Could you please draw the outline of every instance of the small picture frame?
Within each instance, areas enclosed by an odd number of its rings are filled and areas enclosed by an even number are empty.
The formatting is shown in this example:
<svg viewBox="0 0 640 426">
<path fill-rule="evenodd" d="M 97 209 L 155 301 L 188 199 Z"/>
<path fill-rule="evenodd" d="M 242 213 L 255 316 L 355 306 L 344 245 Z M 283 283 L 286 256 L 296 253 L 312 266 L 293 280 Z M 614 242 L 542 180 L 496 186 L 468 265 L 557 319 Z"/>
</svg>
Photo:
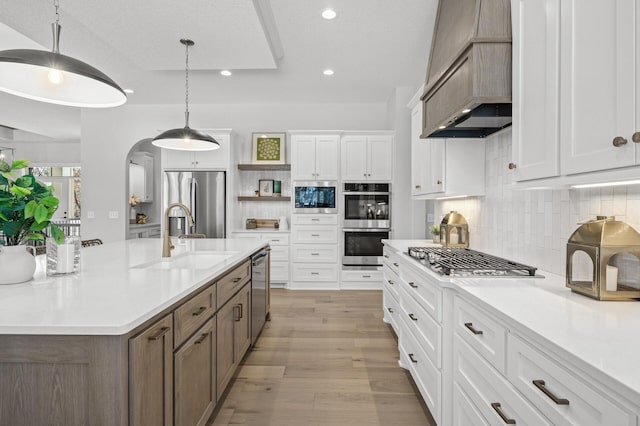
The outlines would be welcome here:
<svg viewBox="0 0 640 426">
<path fill-rule="evenodd" d="M 272 180 L 260 179 L 259 182 L 259 196 L 262 197 L 269 197 L 273 196 L 273 185 L 274 181 Z"/>
<path fill-rule="evenodd" d="M 257 133 L 252 133 L 252 164 L 285 164 L 286 160 L 285 150 L 286 142 L 286 133 L 269 133 L 265 132 Z"/>
</svg>

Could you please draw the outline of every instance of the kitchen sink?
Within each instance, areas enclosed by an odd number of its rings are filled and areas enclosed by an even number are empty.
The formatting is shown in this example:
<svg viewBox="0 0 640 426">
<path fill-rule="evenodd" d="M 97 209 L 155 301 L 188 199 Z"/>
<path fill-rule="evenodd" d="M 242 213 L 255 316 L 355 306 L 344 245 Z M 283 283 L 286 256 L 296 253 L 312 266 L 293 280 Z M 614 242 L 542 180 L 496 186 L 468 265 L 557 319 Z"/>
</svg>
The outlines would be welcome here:
<svg viewBox="0 0 640 426">
<path fill-rule="evenodd" d="M 228 259 L 238 252 L 188 252 L 181 254 L 134 266 L 133 269 L 155 269 L 166 270 L 177 269 L 198 270 L 209 269 Z"/>
</svg>

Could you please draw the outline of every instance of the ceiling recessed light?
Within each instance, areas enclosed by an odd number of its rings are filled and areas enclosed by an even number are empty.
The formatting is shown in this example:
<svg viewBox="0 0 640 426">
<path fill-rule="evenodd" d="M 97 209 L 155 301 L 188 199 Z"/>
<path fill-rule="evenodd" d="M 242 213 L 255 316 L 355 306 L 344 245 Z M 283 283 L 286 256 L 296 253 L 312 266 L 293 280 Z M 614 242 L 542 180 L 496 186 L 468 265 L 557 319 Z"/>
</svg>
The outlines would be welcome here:
<svg viewBox="0 0 640 426">
<path fill-rule="evenodd" d="M 335 72 L 331 69 L 327 69 L 323 71 L 323 74 L 327 76 L 331 76 L 334 75 Z"/>
<path fill-rule="evenodd" d="M 441 125 L 440 127 L 439 125 L 439 129 L 446 129 L 446 126 L 445 125 Z"/>
<path fill-rule="evenodd" d="M 471 112 L 471 109 L 463 109 L 462 112 L 464 114 Z"/>
<path fill-rule="evenodd" d="M 220 74 L 224 76 L 231 76 L 232 74 L 232 72 L 228 70 L 223 70 L 219 72 L 221 73 Z"/>
<path fill-rule="evenodd" d="M 127 89 L 123 89 L 124 92 L 128 94 L 133 94 L 134 92 L 134 90 L 132 89 L 125 88 Z"/>
<path fill-rule="evenodd" d="M 336 18 L 337 14 L 334 10 L 330 9 L 325 9 L 321 14 L 324 19 L 329 20 Z"/>
</svg>

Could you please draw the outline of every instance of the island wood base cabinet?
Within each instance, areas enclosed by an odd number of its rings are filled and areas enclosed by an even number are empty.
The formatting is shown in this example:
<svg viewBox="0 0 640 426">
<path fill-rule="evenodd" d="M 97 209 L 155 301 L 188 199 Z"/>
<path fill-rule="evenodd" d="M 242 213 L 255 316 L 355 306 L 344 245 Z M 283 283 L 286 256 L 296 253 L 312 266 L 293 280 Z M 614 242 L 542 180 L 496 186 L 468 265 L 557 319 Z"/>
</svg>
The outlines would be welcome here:
<svg viewBox="0 0 640 426">
<path fill-rule="evenodd" d="M 447 279 L 440 281 L 395 247 L 385 244 L 383 267 L 383 320 L 390 325 L 398 337 L 399 365 L 408 370 L 438 425 L 495 425 L 509 424 L 526 425 L 637 426 L 640 402 L 632 400 L 624 389 L 576 367 L 580 361 L 559 352 L 532 333 L 520 330 L 515 321 L 511 322 L 507 316 L 495 313 L 455 286 Z"/>
<path fill-rule="evenodd" d="M 251 337 L 250 260 L 245 260 L 231 270 L 133 330 L 123 336 L 29 335 L 0 335 L 0 426 L 46 426 L 171 425 L 182 426 L 205 425 L 250 345 Z"/>
</svg>

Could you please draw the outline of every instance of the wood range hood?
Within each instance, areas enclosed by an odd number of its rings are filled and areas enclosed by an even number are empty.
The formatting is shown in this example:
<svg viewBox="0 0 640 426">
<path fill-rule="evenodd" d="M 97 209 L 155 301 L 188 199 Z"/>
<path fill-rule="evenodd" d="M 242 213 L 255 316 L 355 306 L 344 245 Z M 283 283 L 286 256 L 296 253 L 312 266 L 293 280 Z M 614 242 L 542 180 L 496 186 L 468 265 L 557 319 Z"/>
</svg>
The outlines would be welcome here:
<svg viewBox="0 0 640 426">
<path fill-rule="evenodd" d="M 511 121 L 512 77 L 512 48 L 510 0 L 440 0 L 436 20 L 424 92 L 421 98 L 423 105 L 423 130 L 420 138 L 435 137 L 465 137 L 469 138 L 484 137 L 510 125 Z"/>
</svg>

